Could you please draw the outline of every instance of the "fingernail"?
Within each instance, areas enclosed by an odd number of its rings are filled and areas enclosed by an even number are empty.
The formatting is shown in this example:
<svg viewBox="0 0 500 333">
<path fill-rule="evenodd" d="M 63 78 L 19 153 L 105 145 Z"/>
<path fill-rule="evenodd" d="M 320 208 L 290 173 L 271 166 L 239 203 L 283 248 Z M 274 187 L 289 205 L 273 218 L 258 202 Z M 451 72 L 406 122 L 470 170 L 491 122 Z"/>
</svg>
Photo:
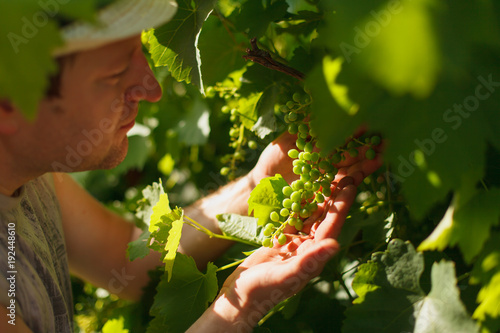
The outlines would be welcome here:
<svg viewBox="0 0 500 333">
<path fill-rule="evenodd" d="M 339 181 L 339 182 L 337 186 L 338 189 L 342 189 L 347 186 L 349 185 L 353 185 L 354 183 L 354 179 L 352 177 L 348 176 L 347 176 L 343 178 Z"/>
</svg>

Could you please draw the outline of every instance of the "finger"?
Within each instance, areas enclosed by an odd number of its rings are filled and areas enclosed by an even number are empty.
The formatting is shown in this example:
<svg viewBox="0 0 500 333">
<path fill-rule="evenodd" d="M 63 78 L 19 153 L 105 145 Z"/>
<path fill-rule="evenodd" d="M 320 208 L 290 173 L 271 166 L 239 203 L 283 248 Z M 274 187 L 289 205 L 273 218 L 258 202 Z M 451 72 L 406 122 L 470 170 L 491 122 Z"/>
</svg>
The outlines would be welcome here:
<svg viewBox="0 0 500 333">
<path fill-rule="evenodd" d="M 355 182 L 353 183 L 357 186 L 362 182 L 365 177 L 371 174 L 381 167 L 382 163 L 383 164 L 381 155 L 377 155 L 374 160 L 364 160 L 354 164 L 350 166 L 339 169 L 335 177 L 334 182 L 338 182 L 343 178 L 347 176 L 354 178 Z"/>
<path fill-rule="evenodd" d="M 331 238 L 336 239 L 340 233 L 340 231 L 349 212 L 351 206 L 354 201 L 356 194 L 356 187 L 353 185 L 348 185 L 341 190 L 330 207 L 323 221 L 319 224 L 315 233 L 315 240 L 321 240 Z"/>
<path fill-rule="evenodd" d="M 326 239 L 319 242 L 312 243 L 309 246 L 299 249 L 297 256 L 298 264 L 296 264 L 295 276 L 298 272 L 305 277 L 306 282 L 312 278 L 320 274 L 326 264 L 339 250 L 340 246 L 337 241 L 330 239 Z"/>
</svg>

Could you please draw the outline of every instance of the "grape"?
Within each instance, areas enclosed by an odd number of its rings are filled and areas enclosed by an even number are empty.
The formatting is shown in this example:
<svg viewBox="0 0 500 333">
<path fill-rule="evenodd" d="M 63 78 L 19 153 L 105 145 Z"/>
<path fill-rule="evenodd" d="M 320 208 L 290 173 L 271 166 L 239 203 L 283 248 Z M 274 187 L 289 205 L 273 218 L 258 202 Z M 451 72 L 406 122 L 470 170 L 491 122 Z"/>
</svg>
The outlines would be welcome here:
<svg viewBox="0 0 500 333">
<path fill-rule="evenodd" d="M 305 146 L 306 143 L 304 139 L 300 138 L 299 137 L 296 141 L 296 145 L 298 149 L 303 150 Z"/>
<path fill-rule="evenodd" d="M 317 169 L 312 169 L 310 172 L 310 174 L 311 180 L 315 181 L 315 180 L 319 179 L 319 178 L 321 174 L 319 170 Z"/>
<path fill-rule="evenodd" d="M 296 191 L 291 194 L 290 199 L 294 202 L 299 202 L 301 198 L 301 193 L 300 191 Z"/>
<path fill-rule="evenodd" d="M 287 239 L 286 235 L 282 233 L 278 238 L 278 243 L 281 245 L 285 245 L 287 241 Z"/>
<path fill-rule="evenodd" d="M 312 153 L 313 149 L 313 146 L 311 142 L 307 142 L 304 147 L 304 151 L 310 153 Z"/>
<path fill-rule="evenodd" d="M 295 226 L 297 223 L 298 219 L 297 219 L 293 217 L 288 220 L 288 224 L 291 226 Z"/>
<path fill-rule="evenodd" d="M 335 175 L 331 172 L 327 172 L 324 176 L 324 179 L 327 181 L 325 182 L 331 183 L 334 179 Z"/>
<path fill-rule="evenodd" d="M 290 211 L 286 208 L 282 208 L 280 211 L 280 215 L 284 217 L 288 217 L 290 215 Z"/>
<path fill-rule="evenodd" d="M 270 219 L 275 222 L 278 222 L 279 220 L 279 214 L 275 211 L 273 211 L 270 215 Z"/>
<path fill-rule="evenodd" d="M 230 110 L 229 106 L 225 105 L 221 108 L 221 112 L 225 114 L 227 114 L 231 111 Z"/>
<path fill-rule="evenodd" d="M 265 238 L 262 243 L 263 246 L 266 247 L 272 247 L 272 242 L 270 238 Z"/>
<path fill-rule="evenodd" d="M 318 206 L 316 202 L 312 202 L 307 205 L 308 212 L 309 211 L 311 213 L 315 212 L 318 208 Z"/>
<path fill-rule="evenodd" d="M 273 232 L 273 225 L 270 223 L 268 223 L 263 230 L 263 235 L 267 237 L 271 236 Z M 268 227 L 269 226 L 271 227 Z"/>
<path fill-rule="evenodd" d="M 302 220 L 298 219 L 297 220 L 295 224 L 296 231 L 297 230 L 299 231 L 303 229 L 303 224 Z"/>
<path fill-rule="evenodd" d="M 376 154 L 376 152 L 371 148 L 369 149 L 365 152 L 365 155 L 366 159 L 371 160 L 373 160 L 375 158 Z"/>
<path fill-rule="evenodd" d="M 320 156 L 317 152 L 313 152 L 311 155 L 311 161 L 314 162 L 318 162 L 320 158 Z"/>
<path fill-rule="evenodd" d="M 308 181 L 304 183 L 304 189 L 310 191 L 308 190 L 312 190 L 313 184 L 309 181 Z"/>
<path fill-rule="evenodd" d="M 304 182 L 301 180 L 297 180 L 293 182 L 292 182 L 291 186 L 295 191 L 300 190 L 304 188 Z"/>
<path fill-rule="evenodd" d="M 298 158 L 299 153 L 297 149 L 290 149 L 288 152 L 288 156 L 291 158 L 295 159 Z"/>
<path fill-rule="evenodd" d="M 293 200 L 289 198 L 287 198 L 283 200 L 282 204 L 284 208 L 291 208 L 292 204 L 293 204 Z"/>
<path fill-rule="evenodd" d="M 293 190 L 290 186 L 286 186 L 282 189 L 282 193 L 287 197 L 290 197 L 291 193 L 292 195 Z"/>
<path fill-rule="evenodd" d="M 258 147 L 258 145 L 256 141 L 251 140 L 251 141 L 248 142 L 248 147 L 253 150 L 257 149 Z"/>
<path fill-rule="evenodd" d="M 380 144 L 381 142 L 381 138 L 378 136 L 373 136 L 370 141 L 372 145 L 375 145 L 376 146 Z"/>
<path fill-rule="evenodd" d="M 332 159 L 332 163 L 335 164 L 340 162 L 341 160 L 341 155 L 338 153 L 337 153 L 333 155 L 331 161 Z"/>
<path fill-rule="evenodd" d="M 238 137 L 240 132 L 239 129 L 235 128 L 231 128 L 229 132 L 229 135 L 234 138 L 237 138 Z"/>
<path fill-rule="evenodd" d="M 315 196 L 313 191 L 304 191 L 304 195 L 305 199 L 310 199 L 314 197 Z"/>
<path fill-rule="evenodd" d="M 306 124 L 302 123 L 303 124 L 299 124 L 299 131 L 300 133 L 304 133 L 308 134 L 309 132 L 309 128 Z"/>
<path fill-rule="evenodd" d="M 319 163 L 319 167 L 326 172 L 330 172 L 333 171 L 333 166 L 325 160 L 324 160 Z"/>
<path fill-rule="evenodd" d="M 307 161 L 310 161 L 311 159 L 311 153 L 307 152 L 304 152 L 303 159 Z"/>
<path fill-rule="evenodd" d="M 298 133 L 298 128 L 297 124 L 293 123 L 292 123 L 288 125 L 288 132 L 293 135 L 294 134 Z"/>
<path fill-rule="evenodd" d="M 306 218 L 310 216 L 310 213 L 308 209 L 306 208 L 302 208 L 300 211 L 300 217 L 305 218 Z"/>
<path fill-rule="evenodd" d="M 316 193 L 315 197 L 315 201 L 319 203 L 323 203 L 325 200 L 325 199 L 322 193 Z"/>
<path fill-rule="evenodd" d="M 295 105 L 296 104 L 292 101 L 288 101 L 286 104 L 286 105 L 289 109 L 293 109 Z"/>
<path fill-rule="evenodd" d="M 225 167 L 221 168 L 221 172 L 220 170 L 221 175 L 226 176 L 229 174 L 230 170 L 230 168 L 228 167 Z"/>
<path fill-rule="evenodd" d="M 244 159 L 245 151 L 238 151 L 234 154 L 234 158 L 238 160 L 242 160 Z"/>
<path fill-rule="evenodd" d="M 291 207 L 292 211 L 296 213 L 299 212 L 300 212 L 301 207 L 299 203 L 295 202 L 294 202 Z"/>
<path fill-rule="evenodd" d="M 307 164 L 305 164 L 302 168 L 302 172 L 303 174 L 308 173 L 311 171 L 311 166 Z"/>
<path fill-rule="evenodd" d="M 292 98 L 295 102 L 300 103 L 301 99 L 301 94 L 297 92 L 293 94 Z"/>
<path fill-rule="evenodd" d="M 322 190 L 322 194 L 326 197 L 332 196 L 331 195 L 331 188 L 329 187 L 324 187 Z"/>
<path fill-rule="evenodd" d="M 301 181 L 306 182 L 311 180 L 311 178 L 309 174 L 310 173 L 304 173 L 306 174 L 302 174 L 300 178 Z"/>
<path fill-rule="evenodd" d="M 298 115 L 296 113 L 292 112 L 291 111 L 288 115 L 288 120 L 291 122 L 295 122 L 297 119 Z"/>
<path fill-rule="evenodd" d="M 356 148 L 352 148 L 348 150 L 349 155 L 354 158 L 358 156 L 358 150 L 354 149 Z"/>
</svg>

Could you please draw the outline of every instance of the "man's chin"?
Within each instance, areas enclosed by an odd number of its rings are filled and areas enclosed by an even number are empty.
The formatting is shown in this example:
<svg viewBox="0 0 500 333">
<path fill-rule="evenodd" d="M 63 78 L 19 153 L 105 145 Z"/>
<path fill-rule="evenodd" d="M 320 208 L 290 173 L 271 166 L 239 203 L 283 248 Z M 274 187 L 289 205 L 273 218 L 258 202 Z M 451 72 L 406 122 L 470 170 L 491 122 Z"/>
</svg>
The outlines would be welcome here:
<svg viewBox="0 0 500 333">
<path fill-rule="evenodd" d="M 128 152 L 128 137 L 123 142 L 121 147 L 113 147 L 108 153 L 106 157 L 102 160 L 100 164 L 96 169 L 103 169 L 108 170 L 113 169 L 119 166 L 125 159 Z"/>
</svg>

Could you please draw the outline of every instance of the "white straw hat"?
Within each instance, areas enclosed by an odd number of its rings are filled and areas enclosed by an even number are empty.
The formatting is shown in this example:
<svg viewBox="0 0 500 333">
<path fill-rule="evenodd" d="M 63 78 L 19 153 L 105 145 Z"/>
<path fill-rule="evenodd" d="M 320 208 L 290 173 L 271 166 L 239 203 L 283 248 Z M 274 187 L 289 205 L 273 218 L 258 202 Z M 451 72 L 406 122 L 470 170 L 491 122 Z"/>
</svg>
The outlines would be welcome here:
<svg viewBox="0 0 500 333">
<path fill-rule="evenodd" d="M 53 52 L 53 56 L 60 56 L 80 51 L 88 50 L 102 46 L 109 43 L 130 37 L 140 33 L 144 30 L 155 27 L 167 22 L 173 17 L 177 10 L 177 3 L 173 0 L 119 0 L 104 8 L 97 13 L 96 23 L 82 22 L 76 22 L 66 27 L 62 28 L 61 32 L 65 44 Z"/>
</svg>

